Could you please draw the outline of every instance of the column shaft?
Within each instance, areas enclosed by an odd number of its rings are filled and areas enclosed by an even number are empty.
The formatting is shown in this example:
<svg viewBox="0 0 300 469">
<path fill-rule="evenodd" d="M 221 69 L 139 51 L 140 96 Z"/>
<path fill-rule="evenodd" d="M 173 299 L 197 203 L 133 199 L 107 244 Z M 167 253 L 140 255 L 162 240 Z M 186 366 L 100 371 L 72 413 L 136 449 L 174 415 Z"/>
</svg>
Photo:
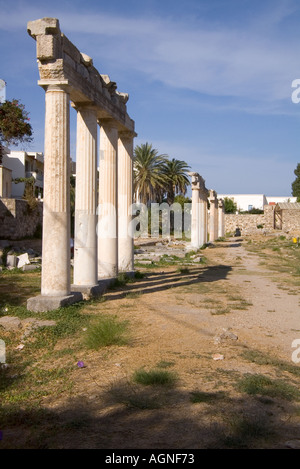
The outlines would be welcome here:
<svg viewBox="0 0 300 469">
<path fill-rule="evenodd" d="M 97 223 L 96 211 L 97 201 L 97 160 L 96 156 L 97 142 L 97 118 L 95 108 L 85 106 L 77 108 L 77 139 L 76 162 L 76 188 L 75 211 L 75 229 L 74 252 L 74 285 L 81 286 L 92 286 L 98 284 L 97 265 L 98 267 L 97 250 L 97 235 L 96 231 Z"/>
<path fill-rule="evenodd" d="M 43 225 L 43 248 L 41 295 L 56 296 L 62 296 L 70 294 L 70 148 L 69 141 L 70 137 L 69 116 L 69 109 L 70 101 L 68 93 L 61 87 L 52 85 L 47 88 L 45 97 L 46 109 L 45 115 L 44 192 Z"/>
<path fill-rule="evenodd" d="M 225 233 L 225 209 L 224 202 L 221 198 L 219 201 L 218 212 L 218 237 L 224 237 Z"/>
<path fill-rule="evenodd" d="M 218 202 L 216 194 L 214 191 L 210 191 L 210 207 L 209 228 L 209 242 L 214 242 L 218 237 Z"/>
<path fill-rule="evenodd" d="M 118 240 L 117 236 L 118 230 L 118 216 L 117 203 L 118 199 L 117 182 L 118 134 L 118 130 L 109 124 L 105 123 L 101 123 L 100 134 L 100 153 L 99 176 L 99 191 L 98 214 L 98 278 L 105 278 L 116 277 L 118 272 Z"/>
<path fill-rule="evenodd" d="M 197 248 L 201 247 L 200 240 L 200 220 L 201 216 L 200 214 L 201 206 L 200 208 L 199 189 L 197 188 L 192 188 L 192 212 L 191 233 L 191 246 Z"/>
<path fill-rule="evenodd" d="M 199 237 L 200 247 L 207 243 L 207 198 L 203 191 L 200 191 L 200 225 L 199 230 L 200 232 Z"/>
<path fill-rule="evenodd" d="M 118 267 L 119 271 L 128 272 L 132 272 L 134 269 L 134 243 L 131 220 L 132 221 L 131 211 L 133 200 L 133 137 L 130 135 L 126 135 L 120 134 L 118 142 Z"/>
</svg>

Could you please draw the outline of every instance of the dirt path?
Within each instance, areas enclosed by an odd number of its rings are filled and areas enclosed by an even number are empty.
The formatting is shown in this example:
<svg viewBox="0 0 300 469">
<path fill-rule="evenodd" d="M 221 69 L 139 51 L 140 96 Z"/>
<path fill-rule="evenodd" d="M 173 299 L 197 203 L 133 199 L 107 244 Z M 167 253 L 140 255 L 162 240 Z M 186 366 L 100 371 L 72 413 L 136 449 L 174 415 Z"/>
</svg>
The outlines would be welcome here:
<svg viewBox="0 0 300 469">
<path fill-rule="evenodd" d="M 285 379 L 299 387 L 299 378 L 277 368 L 266 361 L 249 360 L 249 355 L 269 356 L 269 361 L 282 360 L 291 365 L 292 341 L 300 337 L 299 312 L 299 297 L 293 289 L 284 290 L 273 280 L 270 272 L 261 266 L 258 255 L 247 252 L 242 242 L 232 241 L 218 244 L 204 252 L 208 259 L 207 264 L 191 265 L 183 274 L 174 266 L 148 272 L 145 278 L 123 290 L 111 291 L 106 296 L 106 301 L 95 307 L 95 315 L 102 313 L 117 314 L 118 318 L 130 321 L 132 336 L 131 346 L 112 347 L 108 350 L 86 353 L 81 357 L 87 366 L 74 374 L 73 398 L 44 402 L 47 408 L 60 416 L 69 430 L 58 430 L 53 438 L 47 436 L 48 446 L 59 448 L 103 448 L 107 449 L 150 448 L 180 449 L 187 448 L 285 448 L 288 440 L 300 439 L 299 424 L 299 410 L 296 405 L 279 397 L 252 396 L 241 392 L 237 385 L 247 374 L 265 376 L 271 379 Z M 143 386 L 132 382 L 133 373 L 139 369 L 166 369 L 177 375 L 176 385 L 170 388 Z"/>
<path fill-rule="evenodd" d="M 228 276 L 228 281 L 237 288 L 250 304 L 246 314 L 232 314 L 229 319 L 232 326 L 239 334 L 241 340 L 248 343 L 252 346 L 259 346 L 274 351 L 285 360 L 291 360 L 292 349 L 291 345 L 294 339 L 300 338 L 300 315 L 299 292 L 291 287 L 285 288 L 276 282 L 276 276 L 266 268 L 261 265 L 261 261 L 257 255 L 247 251 L 241 242 L 233 242 L 226 249 L 222 246 L 220 250 L 225 263 L 234 266 Z M 218 249 L 213 257 L 217 259 Z"/>
</svg>

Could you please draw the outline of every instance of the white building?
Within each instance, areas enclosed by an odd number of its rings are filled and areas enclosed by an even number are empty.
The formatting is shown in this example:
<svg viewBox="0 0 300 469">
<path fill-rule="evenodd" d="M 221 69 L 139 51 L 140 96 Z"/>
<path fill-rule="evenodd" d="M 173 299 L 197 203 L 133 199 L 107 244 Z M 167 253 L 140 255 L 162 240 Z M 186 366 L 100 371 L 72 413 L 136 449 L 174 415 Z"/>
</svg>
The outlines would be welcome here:
<svg viewBox="0 0 300 469">
<path fill-rule="evenodd" d="M 297 201 L 296 197 L 275 197 L 267 196 L 263 194 L 218 194 L 218 198 L 222 198 L 222 199 L 226 198 L 233 199 L 237 206 L 238 211 L 249 211 L 255 209 L 263 210 L 265 205 L 275 204 L 281 202 L 290 202 L 292 203 Z"/>
<path fill-rule="evenodd" d="M 12 180 L 20 178 L 27 178 L 34 177 L 35 181 L 34 185 L 37 189 L 36 192 L 42 196 L 43 190 L 44 157 L 43 153 L 37 152 L 12 151 L 3 157 L 3 166 L 11 171 Z M 12 182 L 11 189 L 11 197 L 16 198 L 22 198 L 24 193 L 25 186 L 25 182 L 16 183 Z"/>
<path fill-rule="evenodd" d="M 297 197 L 285 197 L 271 196 L 267 196 L 267 203 L 270 205 L 275 205 L 278 203 L 296 203 L 297 201 Z"/>
</svg>

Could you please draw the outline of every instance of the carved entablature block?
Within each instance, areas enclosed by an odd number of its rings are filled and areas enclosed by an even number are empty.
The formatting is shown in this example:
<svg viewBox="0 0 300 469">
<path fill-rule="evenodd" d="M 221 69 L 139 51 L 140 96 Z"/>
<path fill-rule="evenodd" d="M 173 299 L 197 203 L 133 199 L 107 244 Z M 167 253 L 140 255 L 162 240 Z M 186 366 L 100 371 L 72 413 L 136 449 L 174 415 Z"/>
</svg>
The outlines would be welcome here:
<svg viewBox="0 0 300 469">
<path fill-rule="evenodd" d="M 205 186 L 205 181 L 202 176 L 199 175 L 199 173 L 193 172 L 191 172 L 187 173 L 191 176 L 192 180 L 191 182 L 192 186 L 192 190 L 198 190 L 204 194 L 204 195 L 208 196 L 208 191 L 206 187 Z"/>
<path fill-rule="evenodd" d="M 79 51 L 76 47 L 61 31 L 58 18 L 45 18 L 28 22 L 27 29 L 30 36 L 36 40 L 37 46 L 37 55 L 40 78 L 39 85 L 47 89 L 49 85 L 54 84 L 67 83 L 71 101 L 76 105 L 83 103 L 89 102 L 97 107 L 97 116 L 99 119 L 104 118 L 112 118 L 118 130 L 134 132 L 134 121 L 128 116 L 127 111 L 126 104 L 128 100 L 128 94 L 118 92 L 116 82 L 112 81 L 108 75 L 100 74 L 93 64 L 93 59 L 86 54 Z"/>
</svg>

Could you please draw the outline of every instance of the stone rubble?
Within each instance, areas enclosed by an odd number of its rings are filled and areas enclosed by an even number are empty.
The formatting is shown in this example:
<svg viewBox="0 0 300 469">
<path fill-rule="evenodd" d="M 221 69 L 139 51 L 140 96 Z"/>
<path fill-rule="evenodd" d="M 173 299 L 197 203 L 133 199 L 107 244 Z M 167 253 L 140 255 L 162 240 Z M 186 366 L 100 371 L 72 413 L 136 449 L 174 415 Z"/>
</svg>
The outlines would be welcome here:
<svg viewBox="0 0 300 469">
<path fill-rule="evenodd" d="M 23 332 L 21 339 L 22 340 L 26 339 L 34 330 L 38 328 L 47 326 L 48 327 L 57 325 L 56 322 L 52 320 L 40 320 L 36 318 L 31 317 L 23 319 L 17 317 L 11 316 L 4 316 L 0 318 L 0 328 L 2 327 L 5 331 L 16 332 L 22 330 Z"/>
</svg>

